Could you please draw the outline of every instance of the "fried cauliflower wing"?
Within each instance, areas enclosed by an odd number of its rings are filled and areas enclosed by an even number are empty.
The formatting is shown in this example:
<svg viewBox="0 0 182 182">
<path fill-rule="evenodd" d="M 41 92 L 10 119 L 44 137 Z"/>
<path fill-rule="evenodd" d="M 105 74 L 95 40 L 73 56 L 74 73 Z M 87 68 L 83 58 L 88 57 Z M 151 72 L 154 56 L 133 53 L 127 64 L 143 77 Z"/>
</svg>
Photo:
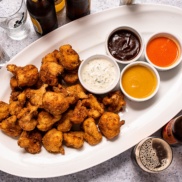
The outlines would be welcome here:
<svg viewBox="0 0 182 182">
<path fill-rule="evenodd" d="M 77 69 L 80 64 L 80 59 L 78 53 L 74 50 L 73 50 L 71 45 L 67 44 L 68 45 L 64 45 L 59 48 L 60 52 L 60 55 L 58 56 L 59 60 L 59 63 L 67 70 L 73 70 Z"/>
<path fill-rule="evenodd" d="M 88 115 L 89 117 L 93 117 L 95 119 L 99 118 L 101 115 L 102 114 L 104 113 L 104 108 L 103 104 L 98 101 L 96 97 L 92 94 L 89 94 L 88 98 L 87 99 L 83 99 L 82 101 L 82 105 L 85 106 L 88 110 Z"/>
<path fill-rule="evenodd" d="M 43 102 L 41 103 L 43 103 L 42 107 L 48 112 L 53 115 L 59 115 L 63 113 L 69 108 L 69 104 L 67 99 L 64 94 L 60 93 L 57 93 L 49 91 L 45 93 L 43 97 Z"/>
<path fill-rule="evenodd" d="M 38 113 L 37 111 L 37 107 L 35 106 L 30 105 L 32 104 L 28 104 L 27 107 L 25 107 L 21 110 L 17 116 L 19 125 L 22 129 L 26 131 L 30 131 L 34 130 L 37 125 L 37 119 L 34 118 L 36 117 Z"/>
<path fill-rule="evenodd" d="M 16 116 L 11 116 L 7 118 L 0 123 L 0 127 L 3 132 L 9 136 L 13 137 L 17 137 L 21 134 L 22 130 L 17 121 L 17 120 Z"/>
<path fill-rule="evenodd" d="M 31 104 L 40 108 L 42 107 L 42 104 L 43 96 L 46 92 L 46 88 L 49 86 L 47 84 L 43 84 L 40 88 L 36 90 L 34 89 L 27 88 L 25 91 L 26 96 Z"/>
<path fill-rule="evenodd" d="M 36 130 L 32 130 L 34 131 L 23 131 L 20 136 L 18 140 L 18 144 L 20 147 L 25 149 L 28 153 L 35 154 L 39 153 L 41 151 L 42 141 L 42 136 L 40 132 Z"/>
<path fill-rule="evenodd" d="M 120 127 L 124 124 L 124 121 L 121 121 L 120 123 L 120 118 L 118 114 L 111 112 L 106 112 L 100 117 L 99 121 L 98 126 L 102 134 L 108 139 L 112 139 L 119 135 L 120 131 Z"/>
<path fill-rule="evenodd" d="M 80 131 L 73 131 L 75 132 L 63 133 L 63 138 L 64 144 L 68 147 L 69 147 L 73 148 L 78 149 L 82 147 L 84 143 L 84 133 Z"/>
<path fill-rule="evenodd" d="M 9 111 L 11 115 L 18 115 L 23 108 L 26 102 L 26 97 L 25 92 L 23 92 L 17 93 L 13 92 L 10 99 L 9 110 Z"/>
<path fill-rule="evenodd" d="M 78 69 L 72 71 L 68 71 L 66 70 L 62 76 L 65 83 L 66 82 L 68 84 L 74 84 L 79 80 L 78 75 Z"/>
<path fill-rule="evenodd" d="M 87 118 L 83 123 L 84 134 L 84 138 L 88 144 L 89 143 L 91 145 L 95 145 L 101 142 L 102 138 L 102 135 L 98 129 L 97 125 L 95 124 L 95 120 L 92 118 Z"/>
<path fill-rule="evenodd" d="M 55 153 L 59 153 L 64 154 L 64 152 L 65 154 L 64 149 L 62 145 L 63 139 L 63 134 L 62 132 L 57 130 L 54 127 L 53 129 L 49 130 L 44 136 L 42 140 L 43 145 L 48 152 Z"/>
<path fill-rule="evenodd" d="M 103 104 L 108 107 L 108 109 L 107 107 L 108 111 L 114 112 L 118 112 L 122 110 L 123 106 L 125 106 L 126 102 L 125 104 L 124 95 L 120 92 L 122 91 L 117 90 L 119 91 L 115 91 L 110 93 L 106 96 L 103 99 Z"/>
<path fill-rule="evenodd" d="M 34 85 L 38 80 L 39 76 L 38 69 L 37 70 L 36 66 L 32 65 L 27 65 L 23 67 L 17 66 L 13 64 L 8 64 L 7 66 L 7 70 L 11 72 L 15 77 L 17 82 L 18 87 L 22 87 L 29 86 L 29 87 Z M 12 81 L 15 82 L 15 81 L 16 80 Z M 14 87 L 15 86 L 11 85 L 12 86 Z"/>
<path fill-rule="evenodd" d="M 9 116 L 9 104 L 6 103 L 2 101 L 0 101 L 0 122 L 5 119 Z"/>
<path fill-rule="evenodd" d="M 38 122 L 37 127 L 40 131 L 47 131 L 51 129 L 53 125 L 61 119 L 61 115 L 55 116 L 54 116 L 49 113 L 45 111 L 42 111 L 38 113 L 37 122 Z"/>
<path fill-rule="evenodd" d="M 48 53 L 45 57 L 42 58 L 42 64 L 46 63 L 47 62 L 53 62 L 58 63 L 58 59 L 56 57 L 56 53 L 54 50 L 52 53 Z"/>
<path fill-rule="evenodd" d="M 87 111 L 86 107 L 83 106 L 81 100 L 79 100 L 76 105 L 74 109 L 71 117 L 70 118 L 71 122 L 75 124 L 79 124 L 83 122 L 88 115 L 88 111 Z"/>
<path fill-rule="evenodd" d="M 74 110 L 70 110 L 66 112 L 65 112 L 62 117 L 60 121 L 58 122 L 57 129 L 58 130 L 62 132 L 67 132 L 71 130 L 72 124 L 71 120 L 70 119 L 72 115 L 73 111 Z"/>
<path fill-rule="evenodd" d="M 55 86 L 58 85 L 60 75 L 62 74 L 64 70 L 63 66 L 58 64 L 59 63 L 53 62 L 51 62 L 47 61 L 49 62 L 45 62 L 41 65 L 40 72 L 40 78 L 42 82 L 47 84 L 51 86 Z"/>
</svg>

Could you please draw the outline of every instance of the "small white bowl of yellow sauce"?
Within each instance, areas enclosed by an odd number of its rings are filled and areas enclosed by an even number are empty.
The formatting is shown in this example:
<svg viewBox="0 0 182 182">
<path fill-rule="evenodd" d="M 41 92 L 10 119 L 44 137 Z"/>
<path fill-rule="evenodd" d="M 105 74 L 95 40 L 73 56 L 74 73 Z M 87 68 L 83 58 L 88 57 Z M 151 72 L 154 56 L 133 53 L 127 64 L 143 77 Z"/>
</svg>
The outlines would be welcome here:
<svg viewBox="0 0 182 182">
<path fill-rule="evenodd" d="M 137 61 L 139 62 L 134 62 L 127 65 L 122 71 L 120 77 L 120 87 L 124 95 L 130 100 L 140 102 L 148 100 L 152 98 L 157 92 L 159 88 L 160 82 L 160 78 L 158 73 L 156 69 L 148 63 L 141 61 Z"/>
<path fill-rule="evenodd" d="M 115 60 L 114 60 L 110 57 L 106 55 L 98 54 L 99 55 L 94 55 L 82 61 L 78 71 L 79 80 L 83 87 L 88 91 L 95 94 L 103 94 L 107 93 L 111 91 L 118 85 L 119 85 L 120 74 L 120 70 L 119 66 Z"/>
</svg>

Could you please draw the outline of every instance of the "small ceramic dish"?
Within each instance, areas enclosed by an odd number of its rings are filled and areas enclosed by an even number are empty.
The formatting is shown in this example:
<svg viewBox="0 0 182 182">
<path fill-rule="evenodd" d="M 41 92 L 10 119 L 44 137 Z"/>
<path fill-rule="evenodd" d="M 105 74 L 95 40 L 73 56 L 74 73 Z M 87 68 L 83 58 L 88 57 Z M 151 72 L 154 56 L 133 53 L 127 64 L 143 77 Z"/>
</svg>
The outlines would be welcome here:
<svg viewBox="0 0 182 182">
<path fill-rule="evenodd" d="M 163 32 L 159 32 L 151 35 L 148 40 L 145 47 L 145 58 L 147 62 L 148 62 L 152 65 L 158 70 L 162 71 L 169 70 L 177 66 L 181 62 L 182 58 L 182 45 L 180 39 L 176 36 L 171 33 Z"/>
<path fill-rule="evenodd" d="M 81 64 L 79 67 L 78 74 L 80 82 L 85 89 L 92 93 L 97 94 L 103 94 L 107 93 L 111 91 L 118 85 L 120 76 L 120 69 L 118 63 L 110 57 L 106 55 L 94 55 L 81 62 Z"/>
<path fill-rule="evenodd" d="M 127 26 L 121 26 L 112 30 L 107 36 L 105 42 L 105 47 L 107 54 L 115 59 L 118 63 L 123 64 L 128 64 L 137 60 L 140 58 L 143 52 L 144 48 L 144 42 L 142 37 L 140 33 L 135 29 L 131 27 Z"/>
<path fill-rule="evenodd" d="M 120 87 L 124 95 L 130 100 L 139 102 L 146 101 L 152 98 L 157 92 L 159 88 L 160 83 L 160 79 L 159 75 L 157 71 L 151 64 L 141 61 L 136 61 L 138 62 L 134 62 L 127 65 L 125 67 L 122 71 L 120 77 Z"/>
</svg>

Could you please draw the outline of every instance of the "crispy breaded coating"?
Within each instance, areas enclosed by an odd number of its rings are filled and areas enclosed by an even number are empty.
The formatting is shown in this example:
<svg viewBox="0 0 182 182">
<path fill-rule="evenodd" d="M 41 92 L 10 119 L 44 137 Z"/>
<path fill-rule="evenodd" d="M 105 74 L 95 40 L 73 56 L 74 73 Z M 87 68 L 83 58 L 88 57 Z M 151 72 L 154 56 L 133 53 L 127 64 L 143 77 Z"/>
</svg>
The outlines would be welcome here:
<svg viewBox="0 0 182 182">
<path fill-rule="evenodd" d="M 37 125 L 37 119 L 34 118 L 36 117 L 38 113 L 37 111 L 37 107 L 35 106 L 30 105 L 32 104 L 28 104 L 27 107 L 25 107 L 21 110 L 17 116 L 19 125 L 22 129 L 26 131 L 30 131 L 34 130 Z"/>
<path fill-rule="evenodd" d="M 17 66 L 13 64 L 8 64 L 7 66 L 7 70 L 11 72 L 15 77 L 17 82 L 18 87 L 32 86 L 37 82 L 39 77 L 38 70 L 36 67 L 37 66 L 31 65 L 27 65 L 23 67 Z M 14 87 L 13 85 L 15 84 L 12 84 L 13 88 Z M 16 80 L 12 81 L 15 82 L 15 81 Z"/>
<path fill-rule="evenodd" d="M 86 107 L 82 106 L 82 102 L 83 101 L 79 100 L 76 105 L 74 109 L 71 117 L 70 118 L 71 122 L 73 122 L 75 124 L 79 124 L 83 122 L 88 115 L 88 111 L 87 111 Z"/>
<path fill-rule="evenodd" d="M 42 81 L 42 82 L 47 84 L 51 86 L 55 86 L 58 85 L 59 77 L 62 73 L 64 70 L 63 66 L 58 64 L 59 63 L 53 62 L 45 62 L 41 65 L 40 72 L 40 78 Z"/>
<path fill-rule="evenodd" d="M 46 91 L 46 89 L 48 86 L 47 84 L 43 84 L 40 88 L 36 90 L 34 89 L 27 88 L 25 91 L 26 96 L 31 104 L 40 108 L 42 107 L 43 94 L 44 95 Z"/>
<path fill-rule="evenodd" d="M 82 147 L 84 143 L 84 132 L 78 131 L 73 131 L 75 132 L 63 133 L 63 139 L 64 143 L 67 147 L 71 147 L 72 148 L 78 149 Z"/>
<path fill-rule="evenodd" d="M 96 124 L 94 119 L 92 118 L 87 118 L 83 123 L 84 134 L 84 138 L 88 144 L 89 143 L 91 145 L 95 145 L 101 142 L 102 138 L 102 135 L 98 129 L 97 125 Z"/>
<path fill-rule="evenodd" d="M 83 88 L 81 84 L 74 84 L 76 85 L 69 86 L 66 88 L 67 96 L 73 96 L 78 99 L 83 99 L 88 98 L 88 95 L 86 94 L 86 90 Z"/>
<path fill-rule="evenodd" d="M 42 64 L 43 64 L 47 62 L 53 62 L 58 63 L 58 60 L 55 55 L 55 52 L 51 52 L 53 53 L 49 53 L 44 57 L 42 59 Z"/>
<path fill-rule="evenodd" d="M 5 119 L 9 116 L 9 104 L 6 103 L 2 101 L 0 101 L 0 122 Z"/>
<path fill-rule="evenodd" d="M 57 130 L 54 128 L 50 130 L 44 135 L 44 136 L 42 140 L 43 145 L 48 152 L 55 153 L 59 153 L 64 154 L 64 149 L 62 145 L 63 138 L 63 134 L 62 132 Z"/>
<path fill-rule="evenodd" d="M 17 117 L 15 116 L 11 116 L 7 118 L 0 123 L 0 127 L 3 132 L 9 136 L 13 137 L 17 137 L 21 134 L 22 130 L 17 121 Z"/>
<path fill-rule="evenodd" d="M 41 151 L 42 141 L 42 136 L 40 132 L 36 130 L 34 130 L 29 132 L 27 131 L 23 131 L 21 134 L 19 139 L 18 140 L 18 144 L 20 147 L 25 149 L 28 153 L 35 154 L 39 153 Z"/>
<path fill-rule="evenodd" d="M 67 132 L 71 130 L 72 124 L 71 120 L 70 119 L 72 116 L 73 110 L 68 110 L 70 111 L 65 112 L 62 117 L 60 121 L 58 122 L 57 129 L 58 130 L 62 132 Z"/>
<path fill-rule="evenodd" d="M 103 115 L 104 111 L 104 107 L 103 104 L 98 101 L 96 97 L 97 96 L 92 95 L 94 94 L 89 94 L 88 98 L 87 99 L 83 99 L 82 101 L 82 105 L 85 106 L 88 110 L 88 115 L 89 117 L 93 117 L 95 119 L 100 117 L 102 113 Z"/>
<path fill-rule="evenodd" d="M 111 112 L 106 112 L 100 117 L 99 121 L 98 126 L 102 134 L 108 139 L 112 139 L 117 136 L 118 136 L 120 132 L 120 128 L 124 123 L 124 121 L 121 121 L 120 123 L 120 118 L 118 114 Z"/>
<path fill-rule="evenodd" d="M 57 93 L 48 91 L 48 92 L 45 93 L 43 97 L 43 103 L 42 107 L 48 112 L 53 115 L 59 115 L 63 113 L 69 108 L 69 104 L 64 94 L 60 93 Z"/>
<path fill-rule="evenodd" d="M 114 91 L 110 93 L 106 96 L 103 99 L 103 103 L 106 107 L 107 106 L 108 111 L 114 112 L 118 112 L 122 110 L 126 103 L 125 104 L 124 96 L 121 91 L 117 90 L 118 91 Z"/>
<path fill-rule="evenodd" d="M 13 91 L 19 89 L 18 82 L 15 76 L 13 76 L 12 78 L 11 76 L 10 82 L 10 86 Z"/>
<path fill-rule="evenodd" d="M 68 71 L 66 70 L 62 76 L 65 83 L 66 82 L 68 84 L 74 84 L 79 80 L 78 75 L 78 69 L 72 71 Z"/>
<path fill-rule="evenodd" d="M 74 50 L 73 50 L 71 45 L 67 44 L 68 45 L 64 45 L 59 48 L 60 52 L 60 53 L 59 57 L 57 54 L 57 56 L 59 59 L 59 63 L 67 70 L 73 70 L 77 69 L 80 64 L 80 59 L 78 53 Z"/>
<path fill-rule="evenodd" d="M 54 116 L 49 113 L 45 111 L 42 111 L 38 113 L 37 122 L 38 120 L 37 128 L 41 131 L 46 131 L 51 129 L 53 125 L 61 119 L 61 115 L 55 116 Z"/>
<path fill-rule="evenodd" d="M 15 115 L 19 114 L 22 109 L 24 106 L 26 102 L 26 97 L 25 92 L 20 92 L 19 94 L 14 92 L 12 94 L 11 100 L 10 98 L 9 111 L 11 115 Z"/>
</svg>

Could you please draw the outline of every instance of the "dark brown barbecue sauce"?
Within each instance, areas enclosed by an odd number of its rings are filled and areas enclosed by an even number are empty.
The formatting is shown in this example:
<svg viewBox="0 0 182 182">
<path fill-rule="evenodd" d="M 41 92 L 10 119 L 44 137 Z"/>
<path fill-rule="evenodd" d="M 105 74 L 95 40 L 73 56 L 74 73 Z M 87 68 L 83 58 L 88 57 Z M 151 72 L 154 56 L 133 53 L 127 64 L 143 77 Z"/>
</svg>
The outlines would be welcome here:
<svg viewBox="0 0 182 182">
<path fill-rule="evenodd" d="M 108 44 L 108 48 L 111 55 L 115 58 L 122 61 L 129 61 L 136 57 L 138 54 L 140 50 L 141 46 L 140 40 L 139 40 L 138 36 L 134 33 L 128 30 L 119 30 L 115 32 L 109 37 Z"/>
</svg>

